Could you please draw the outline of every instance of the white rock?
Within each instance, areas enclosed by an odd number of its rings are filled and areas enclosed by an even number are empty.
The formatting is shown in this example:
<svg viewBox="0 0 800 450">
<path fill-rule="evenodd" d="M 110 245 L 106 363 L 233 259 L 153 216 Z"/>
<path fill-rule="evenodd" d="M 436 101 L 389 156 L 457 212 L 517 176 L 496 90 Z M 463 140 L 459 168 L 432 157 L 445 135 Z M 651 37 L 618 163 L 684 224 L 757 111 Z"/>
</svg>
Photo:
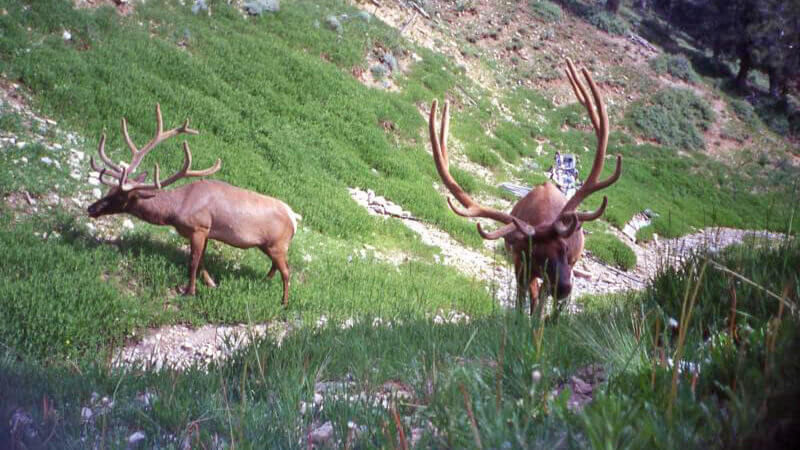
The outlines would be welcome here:
<svg viewBox="0 0 800 450">
<path fill-rule="evenodd" d="M 23 141 L 19 141 L 16 143 L 16 147 L 19 149 L 23 149 L 27 144 L 27 143 Z"/>
<path fill-rule="evenodd" d="M 313 401 L 314 405 L 318 406 L 321 405 L 324 400 L 324 397 L 320 394 L 315 392 Z"/>
<path fill-rule="evenodd" d="M 66 41 L 67 41 L 71 40 L 72 36 L 71 34 L 68 30 L 64 30 L 62 34 L 62 38 Z"/>
<path fill-rule="evenodd" d="M 47 165 L 52 165 L 54 161 L 50 158 L 45 156 L 46 157 L 41 157 L 40 160 Z"/>
<path fill-rule="evenodd" d="M 309 433 L 308 438 L 311 443 L 314 444 L 320 445 L 328 443 L 333 437 L 333 428 L 332 423 L 328 421 L 318 428 Z"/>
<path fill-rule="evenodd" d="M 129 436 L 128 441 L 129 445 L 135 445 L 146 438 L 146 434 L 141 431 L 138 431 Z"/>
<path fill-rule="evenodd" d="M 134 229 L 134 225 L 132 221 L 129 219 L 125 219 L 122 226 L 123 226 L 124 229 L 130 229 L 130 230 Z"/>
<path fill-rule="evenodd" d="M 92 234 L 96 231 L 96 228 L 94 224 L 90 222 L 88 222 L 86 223 L 86 227 L 91 235 Z"/>
</svg>

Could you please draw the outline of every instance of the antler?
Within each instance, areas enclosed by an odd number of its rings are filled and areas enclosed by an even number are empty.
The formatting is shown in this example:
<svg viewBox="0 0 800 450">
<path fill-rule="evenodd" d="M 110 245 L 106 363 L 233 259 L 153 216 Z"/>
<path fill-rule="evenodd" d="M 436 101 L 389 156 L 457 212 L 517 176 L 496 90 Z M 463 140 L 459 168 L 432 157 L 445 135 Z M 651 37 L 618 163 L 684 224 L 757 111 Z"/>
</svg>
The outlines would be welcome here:
<svg viewBox="0 0 800 450">
<path fill-rule="evenodd" d="M 580 103 L 586 108 L 597 138 L 597 147 L 593 164 L 591 171 L 583 185 L 568 201 L 562 210 L 560 217 L 562 221 L 575 212 L 577 208 L 584 199 L 593 193 L 607 187 L 616 182 L 621 173 L 622 163 L 622 155 L 617 155 L 616 167 L 614 173 L 605 180 L 598 182 L 603 166 L 608 143 L 609 129 L 609 123 L 605 105 L 600 95 L 596 85 L 590 73 L 585 68 L 581 71 L 590 86 L 591 98 L 585 87 L 578 77 L 577 72 L 571 60 L 567 58 L 567 65 L 566 72 L 574 93 Z M 601 206 L 593 212 L 577 212 L 577 218 L 581 221 L 593 221 L 602 215 L 607 205 L 607 197 L 604 196 Z"/>
<path fill-rule="evenodd" d="M 436 132 L 435 115 L 438 101 L 434 100 L 432 104 L 429 119 L 429 130 L 435 164 L 438 172 L 444 184 L 466 210 L 462 210 L 455 206 L 449 197 L 447 202 L 456 214 L 466 217 L 481 217 L 493 219 L 506 224 L 513 223 L 514 218 L 509 214 L 477 204 L 456 182 L 449 172 L 449 161 L 446 144 L 449 122 L 449 104 L 445 102 L 442 115 L 441 129 L 438 136 Z"/>
<path fill-rule="evenodd" d="M 122 134 L 132 154 L 131 162 L 125 167 L 114 164 L 105 153 L 105 145 L 106 137 L 104 133 L 101 137 L 98 152 L 101 159 L 107 167 L 101 168 L 96 165 L 94 159 L 90 158 L 90 163 L 93 170 L 100 172 L 99 179 L 102 183 L 111 186 L 118 186 L 122 189 L 128 190 L 137 189 L 160 189 L 169 185 L 181 178 L 188 177 L 195 177 L 211 175 L 221 168 L 221 159 L 217 159 L 216 163 L 210 168 L 198 171 L 190 170 L 192 158 L 187 141 L 183 141 L 184 159 L 184 164 L 182 169 L 164 181 L 160 181 L 160 167 L 155 163 L 154 183 L 150 184 L 142 183 L 147 173 L 141 175 L 132 182 L 127 179 L 138 167 L 145 156 L 154 148 L 163 141 L 179 134 L 188 134 L 195 135 L 200 133 L 196 130 L 189 127 L 188 117 L 182 125 L 167 131 L 163 131 L 163 121 L 160 104 L 156 103 L 156 132 L 154 138 L 139 150 L 129 136 L 126 119 L 122 117 Z M 115 178 L 116 182 L 105 180 L 105 175 Z"/>
</svg>

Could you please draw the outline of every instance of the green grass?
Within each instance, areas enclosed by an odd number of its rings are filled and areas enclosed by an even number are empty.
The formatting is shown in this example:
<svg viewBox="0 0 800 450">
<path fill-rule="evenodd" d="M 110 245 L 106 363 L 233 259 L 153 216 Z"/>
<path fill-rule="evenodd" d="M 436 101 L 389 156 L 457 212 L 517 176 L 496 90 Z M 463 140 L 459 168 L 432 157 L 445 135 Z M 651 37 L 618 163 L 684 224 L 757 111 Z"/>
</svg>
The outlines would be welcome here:
<svg viewBox="0 0 800 450">
<path fill-rule="evenodd" d="M 289 311 L 279 308 L 277 281 L 265 283 L 266 258 L 257 251 L 242 252 L 217 243 L 211 245 L 206 263 L 222 285 L 216 291 L 202 289 L 196 298 L 171 297 L 185 281 L 185 241 L 157 227 L 142 224 L 117 245 L 99 244 L 86 233 L 80 211 L 25 219 L 2 216 L 3 254 L 30 269 L 28 275 L 7 266 L 2 270 L 16 282 L 3 287 L 4 296 L 18 301 L 5 310 L 24 318 L 40 307 L 58 326 L 41 338 L 30 338 L 46 319 L 29 318 L 5 327 L 0 340 L 33 355 L 73 355 L 99 351 L 148 326 L 182 322 L 190 323 L 260 321 L 297 316 L 309 322 L 320 316 L 343 317 L 360 314 L 421 316 L 441 308 L 461 310 L 479 316 L 492 312 L 492 302 L 482 285 L 433 263 L 433 250 L 397 221 L 373 218 L 351 200 L 345 187 L 371 188 L 472 247 L 481 245 L 473 224 L 452 214 L 432 185 L 439 179 L 426 148 L 425 125 L 415 106 L 450 93 L 472 92 L 478 105 L 453 110 L 452 133 L 470 159 L 496 170 L 500 179 L 510 173 L 530 184 L 542 182 L 554 150 L 577 152 L 581 173 L 588 173 L 589 152 L 595 145 L 584 111 L 576 103 L 556 108 L 538 92 L 517 88 L 500 99 L 517 123 L 511 123 L 441 55 L 415 48 L 423 59 L 397 80 L 403 91 L 393 94 L 364 87 L 350 76 L 351 67 L 365 64 L 364 56 L 378 44 L 400 55 L 407 44 L 379 22 L 354 20 L 344 23 L 340 34 L 312 25 L 320 17 L 354 11 L 340 2 L 294 2 L 275 14 L 246 19 L 222 2 L 214 5 L 212 17 L 194 14 L 172 1 L 149 2 L 124 19 L 109 9 L 74 10 L 64 0 L 27 3 L 0 2 L 9 14 L 0 17 L 7 31 L 0 49 L 2 71 L 31 90 L 36 107 L 89 139 L 75 147 L 91 155 L 104 128 L 110 137 L 107 147 L 115 158 L 128 157 L 117 129 L 120 117 L 127 116 L 135 142 L 145 142 L 153 131 L 153 104 L 160 100 L 168 127 L 188 116 L 201 134 L 190 139 L 197 167 L 207 166 L 218 156 L 224 161 L 217 178 L 285 200 L 303 216 L 302 231 L 295 239 L 289 261 L 295 271 Z M 634 145 L 627 137 L 613 135 L 609 152 L 625 155 L 624 177 L 606 192 L 611 201 L 605 219 L 619 228 L 635 213 L 649 207 L 661 215 L 642 235 L 676 236 L 706 224 L 780 229 L 792 211 L 774 206 L 787 199 L 784 193 L 751 194 L 751 181 L 707 176 L 732 171 L 696 155 L 679 159 L 671 149 Z M 24 190 L 35 196 L 55 190 L 64 199 L 84 188 L 67 176 L 67 154 L 32 144 L 24 149 L 6 147 L 0 154 L 0 193 L 6 195 Z M 365 244 L 411 253 L 415 260 L 396 267 L 367 258 L 348 258 Z M 624 267 L 632 263 L 621 242 L 597 235 L 586 244 L 608 262 Z M 46 286 L 46 262 L 59 259 L 52 276 L 67 281 L 74 266 L 80 286 L 34 293 Z M 453 176 L 471 193 L 499 194 L 497 188 L 455 167 Z M 152 155 L 166 171 L 177 169 L 181 156 L 176 143 L 166 143 Z M 119 321 L 119 326 L 94 326 L 90 320 L 79 321 L 58 309 L 61 303 L 88 308 L 84 317 Z M 55 230 L 62 233 L 60 240 L 43 242 L 31 235 Z M 30 133 L 27 123 L 4 119 L 15 132 Z M 93 288 L 111 298 L 101 306 L 92 303 Z M 61 162 L 61 169 L 40 163 L 43 155 Z M 74 30 L 71 43 L 60 38 L 63 28 Z M 539 165 L 536 171 L 520 164 L 524 156 Z M 601 198 L 591 198 L 583 207 L 596 208 Z M 546 152 L 540 156 L 533 152 L 543 139 Z M 381 122 L 395 123 L 394 131 L 385 131 Z M 176 307 L 169 313 L 162 312 L 165 302 Z"/>
<path fill-rule="evenodd" d="M 111 446 L 122 446 L 133 431 L 144 431 L 147 445 L 167 446 L 187 438 L 196 447 L 218 442 L 251 448 L 306 446 L 306 433 L 328 420 L 333 424 L 336 442 L 346 439 L 348 421 L 365 428 L 352 444 L 371 448 L 398 445 L 400 428 L 408 440 L 414 427 L 424 429 L 421 445 L 428 447 L 489 447 L 565 444 L 570 447 L 657 448 L 749 448 L 783 438 L 775 424 L 796 416 L 798 330 L 796 317 L 787 311 L 777 320 L 777 302 L 762 291 L 784 292 L 792 302 L 800 298 L 800 278 L 792 268 L 799 253 L 795 242 L 774 249 L 735 250 L 716 259 L 762 287 L 733 283 L 730 276 L 709 267 L 701 280 L 690 266 L 703 263 L 703 258 L 692 260 L 687 268 L 664 272 L 644 295 L 591 300 L 584 313 L 542 324 L 510 311 L 455 324 L 435 325 L 430 319 L 397 317 L 390 326 L 372 327 L 369 317 L 345 330 L 335 321 L 322 328 L 300 327 L 288 335 L 279 347 L 269 338 L 241 352 L 227 363 L 181 373 L 112 370 L 80 358 L 72 364 L 47 365 L 7 352 L 0 358 L 0 413 L 7 415 L 18 409 L 29 413 L 40 437 L 48 436 L 51 447 L 85 447 L 84 438 Z M 591 363 L 608 381 L 595 383 L 592 400 L 581 413 L 566 409 L 568 393 L 555 396 L 550 393 L 577 374 L 585 372 Z M 678 375 L 677 391 L 671 393 L 673 371 L 657 356 L 662 352 L 671 357 L 677 348 L 676 330 L 667 324 L 670 317 L 688 324 L 683 360 L 702 366 L 696 382 L 688 371 Z M 393 404 L 401 423 L 396 423 L 392 412 L 372 403 L 388 381 L 404 387 L 412 397 Z M 317 382 L 343 383 L 339 395 L 324 393 L 324 408 L 312 407 Z M 701 285 L 692 315 L 676 312 L 685 291 Z M 731 286 L 737 293 L 736 339 L 728 338 Z M 96 415 L 88 425 L 81 422 L 80 408 L 90 406 Z M 112 399 L 115 405 L 104 412 L 92 393 Z M 9 422 L 0 422 L 0 439 L 9 440 Z M 477 433 L 471 424 L 469 408 L 477 426 Z"/>
<path fill-rule="evenodd" d="M 714 120 L 714 112 L 706 102 L 688 89 L 667 88 L 660 91 L 648 100 L 636 102 L 628 110 L 626 114 L 626 121 L 630 127 L 663 145 L 684 149 L 696 150 L 703 149 L 705 145 L 702 133 Z"/>
<path fill-rule="evenodd" d="M 586 236 L 585 244 L 585 248 L 602 261 L 627 271 L 635 267 L 637 260 L 635 252 L 612 233 L 603 229 L 606 228 L 594 223 L 585 224 L 586 229 L 592 232 Z"/>
<path fill-rule="evenodd" d="M 545 0 L 532 0 L 528 3 L 531 9 L 537 17 L 548 23 L 559 22 L 563 19 L 563 13 L 560 7 L 555 3 Z"/>
</svg>

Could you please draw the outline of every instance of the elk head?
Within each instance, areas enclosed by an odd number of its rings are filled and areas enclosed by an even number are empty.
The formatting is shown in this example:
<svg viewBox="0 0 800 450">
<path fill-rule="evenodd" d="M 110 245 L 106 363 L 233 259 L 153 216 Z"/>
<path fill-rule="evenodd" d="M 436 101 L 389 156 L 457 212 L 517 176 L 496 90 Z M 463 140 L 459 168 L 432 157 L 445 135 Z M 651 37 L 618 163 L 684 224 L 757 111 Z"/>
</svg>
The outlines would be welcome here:
<svg viewBox="0 0 800 450">
<path fill-rule="evenodd" d="M 509 214 L 477 204 L 456 182 L 450 174 L 446 143 L 449 122 L 448 103 L 444 105 L 441 126 L 437 136 L 435 120 L 437 101 L 433 102 L 429 118 L 429 130 L 435 164 L 443 183 L 465 210 L 457 206 L 448 197 L 448 204 L 455 213 L 464 217 L 479 217 L 492 219 L 501 223 L 502 227 L 490 232 L 484 231 L 481 225 L 477 224 L 478 233 L 485 239 L 504 239 L 506 247 L 512 255 L 517 279 L 517 299 L 519 308 L 529 288 L 531 296 L 531 315 L 539 293 L 538 277 L 550 282 L 555 298 L 563 298 L 569 295 L 572 289 L 572 268 L 582 254 L 584 241 L 580 223 L 598 219 L 605 211 L 608 198 L 604 196 L 599 208 L 592 212 L 578 212 L 577 208 L 586 197 L 613 184 L 621 175 L 621 156 L 617 155 L 617 162 L 614 174 L 602 181 L 598 181 L 602 170 L 608 141 L 609 125 L 606 110 L 596 85 L 588 71 L 583 68 L 582 73 L 589 86 L 589 92 L 580 80 L 572 62 L 567 60 L 566 73 L 578 101 L 586 108 L 597 138 L 597 147 L 592 168 L 584 184 L 571 198 L 567 199 L 555 186 L 546 182 L 534 188 L 516 204 Z"/>
<path fill-rule="evenodd" d="M 130 179 L 131 175 L 135 172 L 145 155 L 163 141 L 179 134 L 186 134 L 197 135 L 198 131 L 190 128 L 188 119 L 180 126 L 167 131 L 163 131 L 163 122 L 160 105 L 156 103 L 156 132 L 155 137 L 139 150 L 128 135 L 126 118 L 122 118 L 122 133 L 126 143 L 132 154 L 132 159 L 128 165 L 116 165 L 105 153 L 106 134 L 101 135 L 98 152 L 100 158 L 106 167 L 98 167 L 93 158 L 89 159 L 92 169 L 99 172 L 98 179 L 104 184 L 111 187 L 105 196 L 88 207 L 90 217 L 95 218 L 104 215 L 129 212 L 139 199 L 146 199 L 155 196 L 159 190 L 184 177 L 199 177 L 213 174 L 220 169 L 222 161 L 218 159 L 213 167 L 200 171 L 190 170 L 192 158 L 188 142 L 183 141 L 184 159 L 184 164 L 182 169 L 165 180 L 160 180 L 160 169 L 156 162 L 154 169 L 154 182 L 149 184 L 144 182 L 147 176 L 146 171 L 134 179 Z"/>
</svg>

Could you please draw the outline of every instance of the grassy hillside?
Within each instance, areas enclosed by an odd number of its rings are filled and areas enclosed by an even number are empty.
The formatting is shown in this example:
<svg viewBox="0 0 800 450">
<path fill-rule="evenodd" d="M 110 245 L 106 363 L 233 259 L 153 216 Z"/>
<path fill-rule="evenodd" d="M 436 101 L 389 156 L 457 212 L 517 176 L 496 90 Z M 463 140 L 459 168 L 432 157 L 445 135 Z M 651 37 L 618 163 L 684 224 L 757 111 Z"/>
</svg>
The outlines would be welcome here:
<svg viewBox="0 0 800 450">
<path fill-rule="evenodd" d="M 135 142 L 146 142 L 154 127 L 153 103 L 160 101 L 168 127 L 189 116 L 201 135 L 190 138 L 196 167 L 206 166 L 220 156 L 224 165 L 217 178 L 286 200 L 304 218 L 289 259 L 294 271 L 293 299 L 287 312 L 278 308 L 276 283 L 264 284 L 265 258 L 255 252 L 239 252 L 221 245 L 212 246 L 207 259 L 213 273 L 223 279 L 220 290 L 202 290 L 198 297 L 167 300 L 176 307 L 163 311 L 161 306 L 184 280 L 184 254 L 175 250 L 184 242 L 166 231 L 145 225 L 116 245 L 98 243 L 83 229 L 84 215 L 74 209 L 45 218 L 4 216 L 2 257 L 19 262 L 2 270 L 16 282 L 4 285 L 5 313 L 21 319 L 2 334 L 6 343 L 35 353 L 81 353 L 120 340 L 139 327 L 178 322 L 265 320 L 296 315 L 308 321 L 321 314 L 337 317 L 365 313 L 393 315 L 424 314 L 445 307 L 480 315 L 494 309 L 487 293 L 452 270 L 434 265 L 431 249 L 397 221 L 373 218 L 349 198 L 346 187 L 371 188 L 472 247 L 481 243 L 472 224 L 450 213 L 434 186 L 438 179 L 428 152 L 423 120 L 416 108 L 425 109 L 431 99 L 449 97 L 455 104 L 452 132 L 455 150 L 493 170 L 496 178 L 540 182 L 544 177 L 526 167 L 532 162 L 546 168 L 552 157 L 549 150 L 538 156 L 536 139 L 547 139 L 554 149 L 573 152 L 595 147 L 585 114 L 577 104 L 555 107 L 539 93 L 522 87 L 499 92 L 516 125 L 504 120 L 505 114 L 447 58 L 407 43 L 396 32 L 374 19 L 367 20 L 344 2 L 289 2 L 276 13 L 251 18 L 223 2 L 211 3 L 213 14 L 195 13 L 177 1 L 151 1 L 137 6 L 129 16 L 120 16 L 111 8 L 73 9 L 68 1 L 49 0 L 32 2 L 2 2 L 4 32 L 1 73 L 29 88 L 35 107 L 86 137 L 80 149 L 91 155 L 99 135 L 106 129 L 113 158 L 127 158 L 117 124 L 126 116 Z M 754 181 L 699 153 L 635 142 L 624 134 L 614 133 L 608 152 L 624 154 L 624 177 L 606 193 L 611 199 L 606 219 L 619 228 L 635 213 L 649 207 L 660 215 L 649 231 L 672 237 L 688 232 L 691 226 L 719 225 L 786 230 L 797 186 L 784 186 L 754 195 Z M 399 93 L 367 88 L 350 75 L 376 47 L 401 55 L 413 51 L 422 58 L 398 76 Z M 58 171 L 39 168 L 36 176 L 11 164 L 33 150 L 8 146 L 1 156 L 7 172 L 0 190 L 6 195 L 23 190 L 45 193 L 56 183 L 64 195 L 82 187 L 70 179 L 58 184 Z M 115 321 L 119 325 L 95 327 L 85 321 L 54 328 L 52 338 L 27 339 L 41 328 L 23 311 L 52 310 L 57 323 L 72 323 L 60 306 L 76 301 L 92 312 L 83 316 Z M 411 253 L 416 260 L 396 267 L 377 261 L 347 258 L 364 244 Z M 175 170 L 182 159 L 176 142 L 167 142 L 144 163 L 160 162 L 164 172 Z M 482 196 L 498 195 L 498 189 L 465 171 L 454 171 L 465 187 Z M 325 18 L 331 14 L 351 17 L 336 31 L 326 26 Z M 589 241 L 598 254 L 614 254 L 615 242 Z M 41 242 L 30 235 L 59 229 L 62 240 Z M 109 298 L 101 308 L 87 302 L 98 289 Z M 69 289 L 44 278 L 44 267 L 54 280 L 62 276 Z M 63 39 L 63 30 L 72 32 L 71 40 Z M 119 281 L 110 289 L 108 277 Z"/>
<path fill-rule="evenodd" d="M 624 268 L 634 267 L 635 255 L 605 229 L 621 226 L 646 207 L 660 215 L 638 237 L 679 236 L 709 224 L 797 233 L 798 169 L 778 163 L 792 144 L 766 128 L 756 112 L 722 91 L 705 71 L 677 91 L 660 86 L 662 62 L 617 65 L 614 47 L 600 49 L 594 59 L 580 45 L 609 38 L 596 29 L 617 29 L 612 19 L 585 8 L 586 2 L 477 2 L 506 8 L 485 37 L 467 2 L 428 2 L 428 11 L 444 8 L 446 21 L 430 22 L 443 37 L 456 35 L 457 50 L 468 62 L 414 44 L 393 28 L 342 0 L 285 0 L 278 12 L 246 17 L 235 2 L 206 0 L 210 10 L 193 13 L 189 1 L 149 0 L 119 13 L 111 6 L 77 9 L 67 0 L 0 0 L 0 88 L 17 82 L 33 110 L 59 123 L 30 121 L 5 102 L 0 109 L 0 387 L 0 441 L 24 442 L 28 447 L 123 447 L 136 430 L 156 446 L 301 447 L 321 424 L 332 421 L 335 446 L 402 447 L 416 436 L 424 447 L 754 447 L 782 434 L 772 424 L 795 415 L 798 268 L 796 241 L 763 249 L 755 241 L 714 260 L 757 284 L 741 283 L 701 257 L 664 273 L 642 294 L 584 299 L 585 312 L 545 322 L 501 310 L 489 286 L 440 263 L 440 254 L 397 220 L 372 217 L 349 197 L 348 186 L 374 190 L 472 249 L 483 249 L 473 224 L 448 211 L 428 148 L 424 117 L 433 98 L 452 101 L 451 151 L 454 175 L 467 190 L 489 203 L 512 199 L 495 185 L 502 181 L 541 183 L 555 151 L 578 153 L 581 173 L 587 173 L 596 141 L 584 111 L 558 87 L 560 54 L 590 68 L 607 96 L 613 129 L 608 152 L 624 155 L 623 177 L 606 192 L 610 200 L 604 223 L 591 224 L 587 248 L 602 259 Z M 78 200 L 92 197 L 86 159 L 74 162 L 75 151 L 92 155 L 104 130 L 115 161 L 129 156 L 118 129 L 125 116 L 134 141 L 144 143 L 153 135 L 155 102 L 161 103 L 167 128 L 188 118 L 201 135 L 189 137 L 196 168 L 224 160 L 215 178 L 286 200 L 303 218 L 291 248 L 292 286 L 288 309 L 281 308 L 279 281 L 265 281 L 269 261 L 260 253 L 211 243 L 204 262 L 221 286 L 213 290 L 200 286 L 196 297 L 180 297 L 177 289 L 186 282 L 187 242 L 169 230 L 135 221 L 131 231 L 120 217 L 90 224 Z M 269 337 L 237 354 L 231 361 L 185 371 L 116 370 L 107 363 L 116 347 L 140 338 L 146 329 L 171 324 L 261 323 L 270 321 L 292 329 L 280 346 Z M 402 63 L 391 76 L 397 90 L 368 87 L 359 80 L 388 51 Z M 159 162 L 165 174 L 182 162 L 178 142 L 166 142 L 149 156 L 143 167 Z M 726 161 L 713 141 L 723 129 L 748 147 Z M 592 404 L 576 411 L 570 392 L 587 388 L 571 378 L 590 384 Z M 12 426 L 19 411 L 30 416 L 32 435 Z M 318 382 L 332 382 L 322 405 L 313 406 Z M 675 368 L 666 358 L 702 365 L 700 372 Z M 440 324 L 453 311 L 468 318 Z M 492 78 L 478 82 L 474 70 Z M 640 19 L 626 13 L 627 26 Z M 85 406 L 94 416 L 80 419 Z M 523 48 L 536 57 L 521 59 Z"/>
<path fill-rule="evenodd" d="M 374 327 L 370 318 L 349 328 L 335 321 L 322 328 L 308 327 L 293 331 L 279 346 L 269 339 L 242 352 L 225 365 L 184 372 L 110 371 L 101 363 L 55 364 L 44 370 L 40 363 L 11 353 L 0 359 L 0 412 L 5 418 L 18 407 L 29 413 L 39 436 L 25 441 L 32 445 L 48 437 L 50 445 L 66 448 L 85 447 L 87 441 L 110 447 L 123 447 L 135 430 L 144 433 L 147 445 L 174 446 L 187 441 L 191 446 L 300 448 L 308 445 L 311 432 L 330 420 L 333 434 L 327 446 L 368 448 L 403 447 L 417 441 L 422 447 L 473 448 L 536 448 L 553 445 L 563 448 L 749 448 L 782 444 L 796 429 L 798 381 L 797 314 L 764 291 L 778 292 L 795 308 L 800 295 L 796 266 L 800 252 L 796 243 L 754 251 L 753 242 L 717 260 L 758 284 L 732 283 L 731 278 L 697 257 L 685 268 L 665 272 L 642 296 L 589 301 L 586 312 L 545 324 L 511 312 L 500 312 L 465 322 L 437 324 L 430 320 L 405 318 Z M 735 322 L 727 322 L 732 298 L 737 298 Z M 5 420 L 0 423 L 0 438 L 11 432 Z M 80 419 L 83 407 L 93 410 L 90 419 Z"/>
</svg>

